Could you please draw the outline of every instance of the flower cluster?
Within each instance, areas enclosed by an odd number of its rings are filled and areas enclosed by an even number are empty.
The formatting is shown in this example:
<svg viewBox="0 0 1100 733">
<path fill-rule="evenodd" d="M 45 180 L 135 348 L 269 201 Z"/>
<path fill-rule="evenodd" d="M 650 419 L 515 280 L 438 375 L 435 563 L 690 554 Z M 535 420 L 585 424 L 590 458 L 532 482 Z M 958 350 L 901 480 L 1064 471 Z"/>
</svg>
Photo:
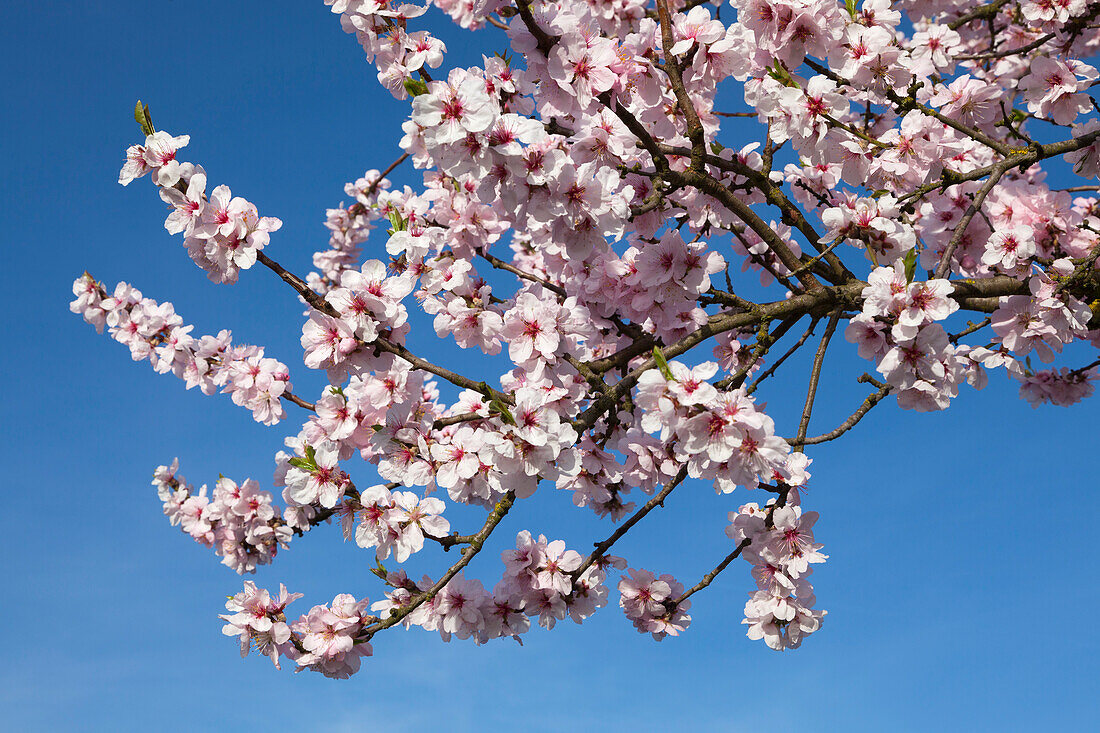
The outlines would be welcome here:
<svg viewBox="0 0 1100 733">
<path fill-rule="evenodd" d="M 383 485 L 368 488 L 361 492 L 358 502 L 361 508 L 357 514 L 359 518 L 353 534 L 356 544 L 364 548 L 375 548 L 378 561 L 386 559 L 392 551 L 397 562 L 404 562 L 412 554 L 420 551 L 424 545 L 425 536 L 437 538 L 445 537 L 450 529 L 449 521 L 440 516 L 446 506 L 441 500 L 429 497 L 421 498 L 412 492 L 392 492 Z"/>
<path fill-rule="evenodd" d="M 668 574 L 663 574 L 658 578 L 652 572 L 640 569 L 630 569 L 627 576 L 623 576 L 618 585 L 620 596 L 620 607 L 640 633 L 650 633 L 655 640 L 660 641 L 668 635 L 677 636 L 690 625 L 691 617 L 684 612 L 692 607 L 690 600 L 681 600 L 685 587 Z"/>
<path fill-rule="evenodd" d="M 896 199 L 888 194 L 877 198 L 858 197 L 850 195 L 833 206 L 825 209 L 821 215 L 822 222 L 830 229 L 821 242 L 832 242 L 838 239 L 857 247 L 864 247 L 873 254 L 878 262 L 892 263 L 914 248 L 916 239 L 913 229 L 902 221 Z"/>
<path fill-rule="evenodd" d="M 824 562 L 827 556 L 820 552 L 822 545 L 815 543 L 812 528 L 818 517 L 816 512 L 803 512 L 800 504 L 789 504 L 782 506 L 772 503 L 762 508 L 753 502 L 729 514 L 730 524 L 726 530 L 727 535 L 741 546 L 747 546 L 741 556 L 753 565 L 752 576 L 756 580 L 758 589 L 746 604 L 744 624 L 750 626 L 747 634 L 751 640 L 763 639 L 770 648 L 781 650 L 800 646 L 805 636 L 818 630 L 826 612 L 813 608 L 816 599 L 807 578 L 812 572 L 810 565 Z"/>
<path fill-rule="evenodd" d="M 605 565 L 621 563 L 620 559 L 609 556 L 578 573 L 582 563 L 580 554 L 566 548 L 562 540 L 548 542 L 544 535 L 535 540 L 528 531 L 522 531 L 517 536 L 515 549 L 502 553 L 505 569 L 504 577 L 490 593 L 479 581 L 465 578 L 462 572 L 451 578 L 434 597 L 409 610 L 415 600 L 430 593 L 431 579 L 426 576 L 419 582 L 414 582 L 402 571 L 389 572 L 385 580 L 392 588 L 385 600 L 375 603 L 371 608 L 385 618 L 388 614 L 407 613 L 401 621 L 406 627 L 415 626 L 438 632 L 443 640 L 472 638 L 478 645 L 495 638 L 509 636 L 517 639 L 529 630 L 532 618 L 537 617 L 539 625 L 549 629 L 568 616 L 578 624 L 607 603 L 608 592 L 605 584 Z"/>
<path fill-rule="evenodd" d="M 319 672 L 330 678 L 346 679 L 360 669 L 361 658 L 372 654 L 371 644 L 357 638 L 371 617 L 364 612 L 369 603 L 368 599 L 357 600 L 349 594 L 338 594 L 329 605 L 317 605 L 297 620 L 289 623 L 285 611 L 288 604 L 304 596 L 299 593 L 288 593 L 286 587 L 280 584 L 279 596 L 273 599 L 267 590 L 257 588 L 253 582 L 245 581 L 244 590 L 227 600 L 226 609 L 231 612 L 220 616 L 226 623 L 222 630 L 225 635 L 239 637 L 242 656 L 254 649 L 272 660 L 276 668 L 280 668 L 279 657 L 284 656 L 297 663 L 299 671 L 306 669 Z"/>
<path fill-rule="evenodd" d="M 255 420 L 270 426 L 287 417 L 280 400 L 291 388 L 287 365 L 265 355 L 262 346 L 233 345 L 230 332 L 224 329 L 216 336 L 192 336 L 193 326 L 184 324 L 171 303 L 159 304 L 125 282 L 118 283 L 111 294 L 87 272 L 72 284 L 75 299 L 70 306 L 71 311 L 80 315 L 101 333 L 105 325 L 113 339 L 129 347 L 133 361 L 149 360 L 158 373 L 172 373 L 185 381 L 187 389 L 198 386 L 204 394 L 212 394 L 219 390 L 230 395 L 234 403 L 250 409 Z"/>
<path fill-rule="evenodd" d="M 346 194 L 354 198 L 355 202 L 348 206 L 341 205 L 326 212 L 325 226 L 329 231 L 328 248 L 314 253 L 313 264 L 316 270 L 308 274 L 306 280 L 312 290 L 323 295 L 338 284 L 344 271 L 357 268 L 361 252 L 361 246 L 368 238 L 378 219 L 387 217 L 392 207 L 388 200 L 401 194 L 391 192 L 392 183 L 377 170 L 371 169 L 356 181 L 347 183 L 344 188 Z"/>
<path fill-rule="evenodd" d="M 1060 290 L 1051 279 L 1040 274 L 1029 279 L 1030 296 L 1010 296 L 1002 298 L 992 316 L 992 326 L 1001 344 L 1018 356 L 1026 356 L 1034 351 L 1044 363 L 1050 363 L 1066 344 L 1087 336 L 1088 330 L 1087 325 L 1092 315 L 1088 306 Z"/>
<path fill-rule="evenodd" d="M 958 304 L 950 298 L 953 288 L 949 281 L 938 279 L 911 282 L 903 262 L 898 260 L 893 267 L 878 267 L 868 276 L 868 285 L 863 291 L 863 312 L 851 320 L 846 332 L 846 339 L 858 344 L 861 357 L 873 360 L 888 385 L 897 391 L 899 405 L 923 411 L 946 409 L 957 394 L 959 384 L 973 378 L 969 371 L 974 363 L 951 344 L 946 332 L 939 323 L 958 309 Z"/>
<path fill-rule="evenodd" d="M 319 672 L 329 678 L 346 679 L 359 670 L 362 657 L 373 655 L 370 643 L 356 639 L 370 618 L 365 611 L 370 602 L 366 598 L 359 600 L 348 594 L 338 594 L 329 605 L 317 605 L 290 626 L 296 642 L 285 653 L 298 664 L 299 670 L 306 669 Z"/>
<path fill-rule="evenodd" d="M 149 173 L 160 190 L 160 196 L 172 209 L 164 224 L 170 234 L 183 234 L 188 254 L 197 265 L 206 271 L 213 282 L 232 283 L 237 281 L 240 270 L 247 270 L 255 264 L 258 254 L 270 241 L 270 234 L 281 227 L 282 221 L 272 217 L 260 217 L 255 205 L 240 197 L 233 197 L 228 186 L 220 185 L 206 196 L 207 177 L 203 167 L 177 160 L 178 151 L 189 143 L 189 136 L 172 136 L 160 130 L 147 137 L 144 145 L 131 146 L 127 151 L 127 162 L 120 173 L 119 181 L 123 186 Z"/>
<path fill-rule="evenodd" d="M 748 635 L 775 649 L 794 648 L 823 623 L 808 576 L 825 558 L 812 532 L 818 514 L 801 508 L 812 447 L 843 436 L 890 392 L 902 409 L 947 409 L 964 382 L 981 389 L 1002 366 L 1030 403 L 1072 404 L 1092 394 L 1098 366 L 1031 368 L 1030 355 L 1048 364 L 1100 346 L 1100 199 L 1090 187 L 1056 188 L 1053 166 L 1091 177 L 1100 174 L 1100 120 L 1088 93 L 1099 74 L 1087 61 L 1100 51 L 1097 8 L 1080 0 L 991 3 L 976 9 L 945 0 L 730 0 L 735 13 L 718 14 L 712 3 L 635 0 L 432 1 L 461 27 L 502 29 L 511 51 L 448 69 L 440 37 L 409 23 L 429 21 L 427 4 L 324 0 L 362 46 L 383 87 L 408 105 L 397 161 L 345 185 L 348 202 L 328 210 L 312 273 L 300 278 L 262 253 L 280 223 L 221 185 L 208 192 L 205 169 L 177 158 L 191 138 L 153 131 L 147 112 L 141 114 L 145 141 L 128 149 L 119 183 L 150 175 L 170 210 L 165 224 L 213 281 L 230 283 L 255 264 L 272 269 L 307 306 L 299 338 L 304 364 L 326 382 L 315 404 L 291 394 L 287 367 L 253 346 L 233 346 L 228 332 L 195 338 L 170 304 L 153 301 L 123 282 L 111 294 L 88 274 L 76 280 L 72 310 L 155 366 L 211 393 L 221 390 L 267 425 L 285 419 L 284 402 L 305 411 L 277 457 L 274 481 L 287 507 L 279 511 L 256 482 L 220 479 L 209 496 L 161 466 L 155 481 L 170 520 L 242 574 L 268 562 L 289 539 L 331 521 L 361 549 L 388 591 L 372 605 L 345 593 L 292 622 L 283 611 L 296 594 L 271 595 L 250 584 L 228 604 L 227 629 L 243 646 L 337 678 L 352 674 L 382 629 L 415 626 L 479 643 L 587 617 L 609 603 L 607 569 L 629 564 L 605 553 L 628 530 L 661 534 L 661 509 L 679 484 L 703 478 L 726 500 L 735 491 L 771 491 L 777 497 L 729 512 L 733 554 L 689 590 L 673 577 L 631 567 L 618 583 L 619 605 L 635 627 L 659 640 L 686 630 L 692 602 L 740 553 L 758 586 L 744 609 Z M 520 532 L 493 589 L 466 573 L 506 513 L 551 482 L 577 505 L 619 525 L 589 558 L 533 532 Z M 839 330 L 875 368 L 858 379 L 878 389 L 832 430 L 810 432 L 816 399 L 842 377 L 823 361 Z M 792 422 L 768 408 L 769 379 L 798 362 L 812 365 L 804 406 Z M 472 375 L 447 356 L 430 361 L 415 334 L 429 325 L 435 336 L 487 365 Z M 436 577 L 382 567 L 391 556 L 410 569 L 435 543 L 459 558 Z M 467 534 L 450 531 L 467 514 L 449 511 L 454 503 L 485 510 L 484 524 Z M 406 159 L 418 171 L 408 186 L 387 179 Z M 353 477 L 359 459 L 379 475 L 357 490 Z M 817 340 L 812 361 L 800 348 Z"/>
<path fill-rule="evenodd" d="M 1047 403 L 1062 406 L 1072 405 L 1094 394 L 1093 382 L 1097 379 L 1097 367 L 1081 370 L 1071 370 L 1064 367 L 1058 370 L 1043 370 L 1021 377 L 1020 394 L 1034 407 Z"/>
<path fill-rule="evenodd" d="M 254 572 L 257 566 L 271 563 L 280 548 L 286 548 L 294 533 L 279 514 L 270 493 L 261 489 L 256 481 L 248 479 L 239 485 L 229 478 L 221 477 L 209 497 L 205 484 L 197 491 L 178 473 L 178 459 L 170 465 L 158 467 L 153 480 L 166 515 L 173 526 L 179 525 L 181 529 L 199 543 L 214 549 L 216 554 L 223 557 L 223 563 L 240 574 Z"/>
<path fill-rule="evenodd" d="M 226 608 L 230 613 L 219 616 L 227 623 L 223 628 L 223 635 L 239 637 L 242 658 L 253 649 L 270 658 L 276 667 L 280 669 L 279 656 L 292 654 L 291 630 L 286 622 L 285 609 L 288 604 L 304 596 L 298 593 L 288 593 L 285 585 L 280 584 L 280 592 L 274 600 L 266 589 L 260 589 L 250 581 L 245 581 L 243 591 L 231 597 L 226 604 Z"/>
<path fill-rule="evenodd" d="M 503 579 L 494 590 L 495 594 L 507 598 L 510 605 L 530 616 L 538 616 L 540 626 L 552 629 L 557 621 L 569 616 L 577 623 L 592 615 L 596 609 L 606 605 L 608 592 L 604 584 L 606 578 L 603 566 L 597 563 L 591 564 L 582 572 L 578 572 L 584 563 L 579 553 L 567 549 L 563 540 L 549 541 L 541 534 L 536 541 L 527 530 L 517 534 L 515 550 L 506 551 L 501 555 L 506 568 Z M 615 562 L 611 559 L 604 562 Z"/>
<path fill-rule="evenodd" d="M 367 59 L 378 67 L 378 81 L 398 99 L 404 99 L 407 95 L 404 84 L 419 70 L 438 67 L 442 62 L 446 47 L 442 42 L 426 31 L 408 32 L 407 21 L 423 15 L 428 8 L 404 2 L 394 7 L 387 3 L 370 0 L 324 0 L 332 12 L 340 15 L 341 25 L 345 32 L 354 34 L 366 53 Z"/>
<path fill-rule="evenodd" d="M 774 421 L 760 410 L 744 389 L 718 390 L 709 380 L 715 376 L 719 365 L 708 361 L 691 369 L 679 362 L 672 361 L 667 374 L 655 369 L 644 373 L 639 380 L 636 403 L 644 412 L 639 423 L 644 430 L 659 433 L 662 440 L 668 441 L 675 457 L 687 467 L 688 476 L 712 481 L 717 492 L 730 493 L 738 486 L 751 488 L 776 476 L 791 478 L 786 468 L 790 446 L 775 433 Z"/>
</svg>

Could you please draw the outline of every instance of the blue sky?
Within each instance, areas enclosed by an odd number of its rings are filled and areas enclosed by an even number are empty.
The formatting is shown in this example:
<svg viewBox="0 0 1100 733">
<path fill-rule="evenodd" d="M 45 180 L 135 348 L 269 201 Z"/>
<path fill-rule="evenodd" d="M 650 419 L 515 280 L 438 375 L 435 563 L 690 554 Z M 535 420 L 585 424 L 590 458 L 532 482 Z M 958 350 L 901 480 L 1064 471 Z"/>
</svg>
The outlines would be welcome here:
<svg viewBox="0 0 1100 733">
<path fill-rule="evenodd" d="M 823 515 L 815 531 L 832 559 L 813 577 L 827 624 L 798 651 L 781 655 L 745 638 L 740 611 L 752 584 L 745 563 L 735 564 L 695 600 L 689 632 L 658 644 L 636 633 L 614 606 L 589 621 L 478 648 L 418 630 L 380 634 L 362 671 L 348 682 L 276 671 L 263 658 L 240 659 L 216 617 L 241 580 L 164 520 L 149 480 L 154 467 L 179 455 L 182 472 L 196 483 L 251 476 L 270 486 L 274 453 L 296 422 L 265 429 L 223 396 L 207 397 L 130 360 L 127 351 L 68 312 L 71 281 L 85 269 L 109 284 L 125 279 L 157 300 L 170 300 L 199 333 L 226 329 L 291 365 L 298 394 L 315 396 L 321 384 L 300 363 L 300 305 L 270 273 L 256 268 L 234 286 L 211 285 L 162 226 L 164 208 L 146 180 L 124 189 L 115 183 L 124 148 L 139 138 L 131 114 L 136 97 L 148 102 L 157 127 L 193 137 L 185 156 L 285 223 L 267 252 L 302 274 L 325 240 L 324 209 L 343 201 L 343 183 L 394 160 L 405 106 L 380 90 L 356 43 L 319 0 L 312 2 L 10 2 L 0 16 L 3 104 L 0 121 L 4 320 L 5 527 L 0 534 L 6 662 L 0 669 L 0 730 L 216 730 L 245 727 L 411 730 L 442 724 L 452 730 L 498 729 L 713 730 L 1028 730 L 1061 728 L 1095 721 L 1098 642 L 1092 613 L 1100 599 L 1095 556 L 1095 400 L 1070 409 L 1032 409 L 999 377 L 983 393 L 966 389 L 948 413 L 921 415 L 881 405 L 844 441 L 812 450 L 814 480 L 805 504 Z M 689 483 L 617 547 L 632 563 L 693 582 L 729 551 L 725 512 L 759 495 L 715 496 L 709 487 Z M 381 597 L 366 551 L 342 543 L 332 530 L 303 538 L 254 580 L 306 593 L 299 612 L 340 592 Z M 581 550 L 610 527 L 572 509 L 568 495 L 544 488 L 529 506 L 519 505 L 471 573 L 491 584 L 500 572 L 495 555 L 522 528 L 545 532 Z M 853 379 L 867 367 L 841 342 L 826 361 L 827 381 L 810 432 L 827 430 L 850 412 L 866 392 Z M 804 368 L 762 395 L 787 435 L 804 392 Z M 466 65 L 503 46 L 471 47 L 469 37 L 447 30 L 448 63 Z M 478 362 L 422 341 L 422 350 L 474 372 Z M 412 569 L 432 573 L 439 562 L 417 557 Z M 455 511 L 454 520 L 474 527 L 476 516 Z M 416 185 L 411 167 L 395 180 Z"/>
</svg>

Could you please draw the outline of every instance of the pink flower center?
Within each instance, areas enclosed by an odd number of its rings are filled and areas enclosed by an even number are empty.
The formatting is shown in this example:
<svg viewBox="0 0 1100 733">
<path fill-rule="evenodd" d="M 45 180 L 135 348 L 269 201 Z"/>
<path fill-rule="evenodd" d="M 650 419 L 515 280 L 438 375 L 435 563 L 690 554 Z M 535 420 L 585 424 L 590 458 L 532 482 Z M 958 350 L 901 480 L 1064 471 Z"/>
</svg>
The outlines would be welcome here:
<svg viewBox="0 0 1100 733">
<path fill-rule="evenodd" d="M 933 302 L 933 296 L 923 287 L 916 290 L 912 297 L 912 302 L 918 309 L 923 310 L 927 309 L 929 305 Z"/>
<path fill-rule="evenodd" d="M 458 120 L 462 117 L 464 110 L 462 103 L 456 96 L 443 105 L 442 116 L 444 120 Z"/>
<path fill-rule="evenodd" d="M 587 56 L 584 56 L 574 64 L 574 74 L 576 78 L 587 79 L 593 68 Z"/>
</svg>

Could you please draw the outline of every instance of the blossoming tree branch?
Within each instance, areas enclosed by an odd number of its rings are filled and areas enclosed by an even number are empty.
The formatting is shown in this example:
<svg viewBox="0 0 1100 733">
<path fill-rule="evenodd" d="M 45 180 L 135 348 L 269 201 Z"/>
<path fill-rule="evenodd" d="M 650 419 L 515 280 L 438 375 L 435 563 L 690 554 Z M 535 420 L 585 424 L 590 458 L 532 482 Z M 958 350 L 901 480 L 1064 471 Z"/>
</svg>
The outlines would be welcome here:
<svg viewBox="0 0 1100 733">
<path fill-rule="evenodd" d="M 1100 123 L 1094 85 L 1100 3 L 1081 0 L 865 0 L 732 0 L 730 5 L 702 0 L 430 0 L 464 29 L 502 28 L 512 49 L 471 68 L 444 68 L 446 48 L 426 25 L 426 6 L 376 0 L 324 0 L 377 68 L 380 85 L 410 105 L 398 160 L 345 186 L 354 203 L 327 210 L 328 240 L 305 275 L 277 263 L 279 221 L 180 157 L 190 138 L 157 130 L 146 106 L 135 110 L 145 139 L 127 150 L 121 185 L 148 176 L 170 210 L 164 225 L 215 283 L 233 284 L 258 264 L 274 272 L 308 310 L 301 331 L 302 363 L 287 365 L 221 331 L 200 336 L 178 313 L 124 282 L 110 288 L 88 273 L 75 280 L 72 310 L 155 368 L 207 393 L 224 392 L 261 422 L 301 424 L 275 459 L 282 504 L 256 480 L 218 479 L 211 490 L 190 484 L 173 464 L 156 468 L 154 482 L 169 520 L 243 575 L 325 525 L 370 552 L 380 588 L 373 604 L 355 588 L 298 616 L 287 609 L 300 594 L 245 585 L 226 605 L 224 633 L 264 655 L 337 678 L 355 673 L 379 632 L 415 626 L 479 644 L 589 617 L 618 591 L 618 606 L 638 630 L 659 640 L 689 627 L 691 600 L 737 559 L 752 577 L 743 623 L 772 649 L 795 648 L 822 625 L 809 576 L 826 558 L 812 531 L 817 514 L 802 507 L 812 446 L 838 439 L 884 401 L 918 411 L 945 410 L 966 384 L 981 390 L 991 369 L 1007 372 L 1029 402 L 1069 405 L 1091 394 L 1099 363 L 1079 356 L 1100 345 L 1098 258 Z M 655 532 L 662 508 L 689 477 L 731 495 L 728 552 L 694 578 L 674 578 L 612 554 L 626 532 Z M 508 532 L 508 513 L 540 490 L 570 492 L 574 505 L 609 521 L 606 537 L 554 539 L 524 529 L 501 558 L 482 556 L 489 535 Z M 810 431 L 824 361 L 838 336 L 858 345 L 868 395 L 842 423 Z M 417 355 L 408 312 L 415 307 L 434 317 L 435 336 L 489 357 L 506 351 L 509 368 L 497 377 L 461 373 Z M 798 422 L 778 426 L 756 399 L 774 384 L 806 393 Z M 442 575 L 417 577 L 399 568 L 421 552 L 451 553 L 455 561 Z M 329 385 L 318 395 L 292 392 L 291 373 L 321 369 Z M 457 528 L 446 518 L 449 502 L 484 508 L 483 525 Z M 402 164 L 423 170 L 422 186 L 396 189 L 386 177 Z M 740 94 L 752 112 L 725 111 L 715 103 L 720 86 Z M 357 459 L 371 463 L 381 482 L 357 486 L 349 473 Z M 799 349 L 812 364 L 808 374 L 779 373 Z M 1058 169 L 1082 184 L 1052 189 L 1046 173 Z"/>
</svg>

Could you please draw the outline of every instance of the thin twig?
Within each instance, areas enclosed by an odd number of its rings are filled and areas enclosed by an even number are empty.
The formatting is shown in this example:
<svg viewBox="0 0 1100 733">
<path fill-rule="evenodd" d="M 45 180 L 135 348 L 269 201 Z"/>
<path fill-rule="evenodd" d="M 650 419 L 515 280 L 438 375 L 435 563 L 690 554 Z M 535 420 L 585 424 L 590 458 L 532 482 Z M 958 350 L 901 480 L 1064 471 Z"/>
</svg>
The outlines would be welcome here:
<svg viewBox="0 0 1100 733">
<path fill-rule="evenodd" d="M 758 389 L 760 384 L 775 373 L 778 368 L 803 345 L 808 341 L 809 337 L 813 335 L 815 327 L 819 320 L 818 318 L 813 318 L 807 329 L 795 344 L 791 347 L 756 378 L 750 386 L 746 388 L 746 394 L 752 394 Z"/>
<path fill-rule="evenodd" d="M 757 342 L 747 362 L 740 367 L 736 373 L 725 379 L 721 380 L 715 384 L 717 389 L 724 390 L 741 387 L 751 370 L 756 364 L 768 351 L 772 345 L 786 334 L 803 315 L 802 313 L 786 317 L 773 331 L 758 334 Z"/>
<path fill-rule="evenodd" d="M 366 197 L 371 196 L 377 189 L 383 180 L 396 168 L 409 157 L 408 152 L 404 153 L 379 174 L 378 177 L 361 193 Z"/>
<path fill-rule="evenodd" d="M 558 295 L 565 297 L 567 294 L 565 289 L 549 281 L 526 272 L 490 254 L 480 247 L 476 250 L 477 254 L 490 263 L 494 268 L 509 272 L 520 278 L 539 284 Z"/>
<path fill-rule="evenodd" d="M 677 606 L 694 594 L 710 585 L 717 576 L 735 559 L 740 556 L 742 552 L 751 542 L 751 538 L 746 538 L 712 570 L 705 575 L 698 583 L 672 602 L 672 606 Z"/>
<path fill-rule="evenodd" d="M 824 358 L 831 339 L 836 329 L 842 310 L 839 306 L 833 311 L 814 358 L 807 394 L 797 434 L 796 441 L 802 441 L 806 435 L 814 404 Z"/>
<path fill-rule="evenodd" d="M 286 389 L 281 395 L 282 398 L 298 406 L 311 411 L 316 411 L 315 404 L 304 400 Z"/>
<path fill-rule="evenodd" d="M 434 421 L 432 426 L 435 431 L 451 425 L 467 422 L 486 419 L 484 416 L 476 412 L 469 412 L 451 416 L 439 418 Z"/>
<path fill-rule="evenodd" d="M 416 595 L 405 605 L 391 611 L 387 618 L 364 628 L 356 640 L 357 643 L 367 642 L 378 632 L 397 624 L 424 603 L 434 598 L 458 572 L 462 570 L 481 550 L 486 540 L 512 507 L 515 500 L 515 492 L 509 491 L 495 506 L 480 531 L 473 535 L 462 552 L 461 558 L 446 571 L 440 579 L 428 589 Z"/>
<path fill-rule="evenodd" d="M 569 574 L 574 578 L 578 578 L 601 557 L 628 531 L 658 505 L 662 506 L 665 499 L 687 476 L 687 467 L 683 466 L 672 480 L 659 492 L 622 524 L 616 531 L 603 541 L 595 544 L 595 549 L 578 568 Z"/>
<path fill-rule="evenodd" d="M 976 214 L 982 207 L 987 196 L 1000 180 L 1009 168 L 1003 161 L 1001 164 L 996 165 L 989 179 L 979 190 L 957 225 L 951 239 L 942 254 L 934 273 L 934 278 L 942 278 L 949 269 L 952 257 L 956 248 L 961 241 L 970 222 Z"/>
<path fill-rule="evenodd" d="M 368 344 L 374 346 L 383 351 L 388 352 L 400 357 L 419 369 L 426 371 L 442 378 L 456 386 L 478 392 L 491 399 L 495 398 L 509 404 L 515 404 L 515 399 L 512 395 L 492 388 L 484 381 L 478 382 L 443 367 L 438 366 L 414 354 L 402 345 L 393 342 L 383 337 L 379 337 Z"/>
<path fill-rule="evenodd" d="M 991 324 L 992 320 L 992 317 L 987 317 L 977 324 L 968 322 L 968 327 L 957 333 L 949 335 L 949 341 L 953 344 L 957 344 L 960 339 L 977 331 Z"/>
<path fill-rule="evenodd" d="M 262 251 L 257 251 L 257 260 L 275 273 L 288 284 L 314 309 L 332 317 L 339 317 L 339 313 L 320 295 L 311 289 L 306 282 L 296 275 L 290 272 L 269 257 Z"/>
<path fill-rule="evenodd" d="M 882 385 L 877 392 L 869 395 L 855 412 L 835 429 L 827 433 L 813 437 L 786 441 L 793 446 L 800 446 L 823 443 L 836 439 L 854 427 L 874 407 L 894 389 L 888 385 Z"/>
</svg>

